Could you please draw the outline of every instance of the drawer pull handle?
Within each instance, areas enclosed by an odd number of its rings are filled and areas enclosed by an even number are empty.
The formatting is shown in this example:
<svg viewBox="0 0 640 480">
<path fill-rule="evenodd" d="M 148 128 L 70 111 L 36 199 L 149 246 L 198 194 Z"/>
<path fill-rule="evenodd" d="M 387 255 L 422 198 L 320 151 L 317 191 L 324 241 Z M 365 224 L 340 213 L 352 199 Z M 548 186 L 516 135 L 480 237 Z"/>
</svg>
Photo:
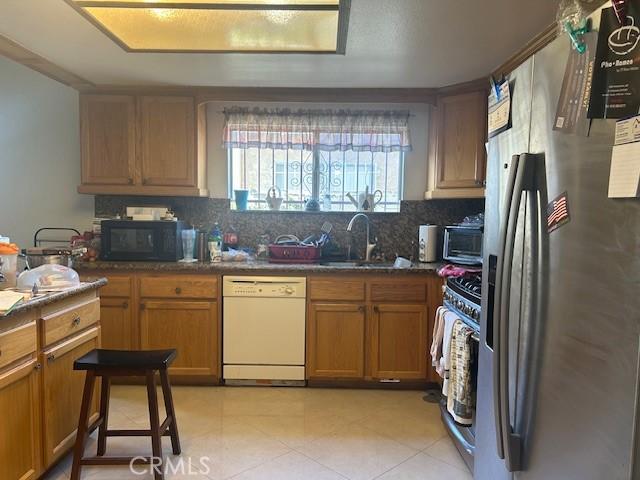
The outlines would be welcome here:
<svg viewBox="0 0 640 480">
<path fill-rule="evenodd" d="M 51 354 L 47 356 L 47 360 L 50 362 L 51 362 L 55 361 L 55 357 L 56 358 L 54 354 Z"/>
<path fill-rule="evenodd" d="M 122 308 L 125 309 L 129 307 L 129 304 L 126 300 L 124 303 L 123 301 Z"/>
<path fill-rule="evenodd" d="M 181 287 L 176 287 L 175 289 L 175 293 L 177 294 L 181 294 L 182 292 L 182 291 Z"/>
<path fill-rule="evenodd" d="M 80 317 L 75 317 L 72 321 L 72 327 L 76 327 L 80 325 L 81 320 Z"/>
</svg>

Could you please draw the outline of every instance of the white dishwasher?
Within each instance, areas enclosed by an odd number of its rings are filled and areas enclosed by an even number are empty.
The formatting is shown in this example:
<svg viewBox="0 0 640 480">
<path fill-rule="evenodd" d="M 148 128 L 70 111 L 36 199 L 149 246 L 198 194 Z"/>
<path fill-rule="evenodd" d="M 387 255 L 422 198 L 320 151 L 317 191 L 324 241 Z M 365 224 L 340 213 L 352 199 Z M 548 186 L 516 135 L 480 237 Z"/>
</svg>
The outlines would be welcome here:
<svg viewBox="0 0 640 480">
<path fill-rule="evenodd" d="M 301 277 L 226 276 L 223 279 L 223 378 L 227 384 L 299 384 L 305 380 L 305 326 L 306 304 L 306 279 Z"/>
</svg>

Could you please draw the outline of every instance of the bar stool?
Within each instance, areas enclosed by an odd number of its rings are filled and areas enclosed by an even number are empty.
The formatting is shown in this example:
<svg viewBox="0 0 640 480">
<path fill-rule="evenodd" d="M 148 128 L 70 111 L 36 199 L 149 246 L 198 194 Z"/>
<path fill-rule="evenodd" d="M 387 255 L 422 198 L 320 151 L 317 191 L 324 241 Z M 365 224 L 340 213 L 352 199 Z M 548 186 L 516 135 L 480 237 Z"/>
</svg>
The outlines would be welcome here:
<svg viewBox="0 0 640 480">
<path fill-rule="evenodd" d="M 124 351 L 96 349 L 74 361 L 74 370 L 86 371 L 86 375 L 76 440 L 74 448 L 71 480 L 79 480 L 83 465 L 129 465 L 135 459 L 135 463 L 152 465 L 155 480 L 163 480 L 164 474 L 161 439 L 162 435 L 171 437 L 172 450 L 175 455 L 181 454 L 181 450 L 170 384 L 167 369 L 176 357 L 176 350 L 148 351 Z M 116 376 L 142 376 L 146 378 L 150 423 L 150 430 L 108 430 L 109 396 L 110 392 L 111 378 Z M 107 437 L 127 437 L 130 436 L 151 436 L 152 457 L 105 457 Z M 99 418 L 91 426 L 87 425 L 89 417 L 96 377 L 101 377 L 101 389 Z M 97 453 L 95 457 L 84 457 L 84 449 L 88 431 L 99 428 L 98 436 Z M 156 387 L 156 372 L 159 372 L 166 411 L 166 418 L 160 425 Z"/>
</svg>

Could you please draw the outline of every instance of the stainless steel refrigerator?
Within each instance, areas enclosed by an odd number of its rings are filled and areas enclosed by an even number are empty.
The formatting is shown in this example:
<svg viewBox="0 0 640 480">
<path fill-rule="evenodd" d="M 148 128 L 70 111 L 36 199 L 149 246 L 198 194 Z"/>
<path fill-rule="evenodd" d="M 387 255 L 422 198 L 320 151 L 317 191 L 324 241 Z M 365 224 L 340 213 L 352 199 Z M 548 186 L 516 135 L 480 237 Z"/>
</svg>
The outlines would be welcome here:
<svg viewBox="0 0 640 480">
<path fill-rule="evenodd" d="M 640 328 L 640 199 L 608 199 L 608 184 L 615 120 L 593 120 L 589 137 L 552 131 L 570 43 L 563 35 L 523 64 L 508 78 L 512 85 L 512 128 L 489 140 L 482 308 L 476 422 L 475 480 L 569 480 L 640 479 L 638 427 Z M 567 191 L 570 222 L 548 234 L 546 209 L 548 202 Z M 592 16 L 595 29 L 599 24 L 599 11 Z"/>
</svg>

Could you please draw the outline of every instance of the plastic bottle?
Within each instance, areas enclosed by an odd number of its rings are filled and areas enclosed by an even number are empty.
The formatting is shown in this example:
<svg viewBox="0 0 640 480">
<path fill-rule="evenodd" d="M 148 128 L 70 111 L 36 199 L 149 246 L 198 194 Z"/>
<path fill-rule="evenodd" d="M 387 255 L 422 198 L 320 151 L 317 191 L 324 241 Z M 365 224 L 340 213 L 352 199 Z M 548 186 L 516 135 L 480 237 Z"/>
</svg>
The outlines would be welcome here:
<svg viewBox="0 0 640 480">
<path fill-rule="evenodd" d="M 222 261 L 222 234 L 218 223 L 215 223 L 209 237 L 209 247 L 211 262 L 216 263 Z"/>
</svg>

